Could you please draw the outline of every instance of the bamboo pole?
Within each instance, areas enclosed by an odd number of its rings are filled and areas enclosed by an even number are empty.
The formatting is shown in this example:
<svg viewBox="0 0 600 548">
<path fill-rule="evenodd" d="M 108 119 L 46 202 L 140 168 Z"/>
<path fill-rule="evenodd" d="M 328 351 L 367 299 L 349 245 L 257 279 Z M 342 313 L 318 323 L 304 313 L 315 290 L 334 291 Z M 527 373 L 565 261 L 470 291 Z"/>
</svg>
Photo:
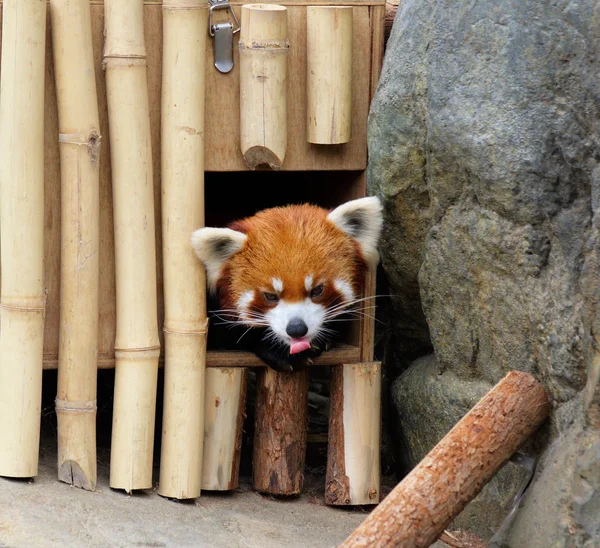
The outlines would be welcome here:
<svg viewBox="0 0 600 548">
<path fill-rule="evenodd" d="M 45 306 L 43 250 L 44 236 L 44 100 L 46 0 L 5 0 L 3 4 L 2 39 L 2 67 L 0 83 L 0 115 L 1 263 L 2 273 L 0 316 L 0 475 L 12 477 L 31 477 L 37 475 L 41 410 L 41 395 L 43 359 L 44 313 Z"/>
<path fill-rule="evenodd" d="M 58 476 L 60 480 L 93 491 L 96 484 L 96 392 L 97 379 L 99 250 L 99 167 L 100 139 L 89 0 L 50 0 L 59 128 L 59 145 L 61 161 L 61 251 L 60 326 L 58 381 L 56 408 L 58 424 Z"/>
<path fill-rule="evenodd" d="M 332 505 L 356 505 L 377 504 L 380 499 L 380 443 L 381 421 L 381 364 L 377 362 L 333 366 L 330 391 L 329 439 L 325 497 L 326 503 Z"/>
<path fill-rule="evenodd" d="M 287 55 L 289 50 L 287 12 L 285 7 L 273 4 L 248 4 L 243 6 L 239 44 L 240 70 L 240 107 L 241 151 L 248 166 L 253 169 L 260 165 L 267 164 L 273 169 L 279 169 L 284 161 L 287 144 Z"/>
<path fill-rule="evenodd" d="M 143 0 L 105 0 L 105 46 L 104 53 L 110 138 L 115 236 L 117 317 L 115 350 L 116 362 L 110 476 L 110 486 L 127 490 L 150 488 L 152 484 L 152 466 L 159 345 L 157 318 L 156 262 L 153 181 L 143 19 Z"/>
<path fill-rule="evenodd" d="M 308 369 L 290 373 L 279 373 L 267 367 L 261 370 L 257 375 L 256 413 L 253 461 L 253 486 L 256 491 L 273 495 L 299 495 L 303 485 L 307 435 L 308 375 Z"/>
<path fill-rule="evenodd" d="M 342 544 L 342 548 L 429 547 L 448 525 L 546 418 L 550 410 L 550 401 L 542 386 L 528 373 L 513 371 L 498 383 L 433 449 Z"/>
<path fill-rule="evenodd" d="M 352 71 L 353 49 L 353 8 L 349 6 L 308 6 L 307 11 L 307 126 L 308 142 L 316 144 L 342 144 L 350 141 L 352 121 Z"/>
<path fill-rule="evenodd" d="M 245 414 L 247 370 L 243 368 L 211 368 L 206 371 L 205 423 L 204 428 L 204 451 L 202 473 L 202 490 L 235 490 L 238 484 L 243 422 Z"/>
<path fill-rule="evenodd" d="M 206 314 L 206 285 L 204 269 L 194 254 L 189 238 L 193 231 L 204 224 L 204 114 L 206 37 L 208 25 L 208 3 L 204 0 L 164 0 L 163 5 L 163 58 L 161 115 L 163 264 L 165 308 L 165 362 L 164 403 L 159 494 L 167 497 L 186 499 L 200 497 L 203 445 L 207 321 Z"/>
</svg>

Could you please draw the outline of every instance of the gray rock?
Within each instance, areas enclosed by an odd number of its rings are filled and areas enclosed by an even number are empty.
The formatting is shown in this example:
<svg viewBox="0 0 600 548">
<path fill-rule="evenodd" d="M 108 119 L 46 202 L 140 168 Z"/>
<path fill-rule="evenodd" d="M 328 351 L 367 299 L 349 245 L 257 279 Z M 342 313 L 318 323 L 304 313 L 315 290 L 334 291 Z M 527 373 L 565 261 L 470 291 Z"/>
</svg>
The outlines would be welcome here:
<svg viewBox="0 0 600 548">
<path fill-rule="evenodd" d="M 382 263 L 394 297 L 390 355 L 396 357 L 395 370 L 407 367 L 402 358 L 433 346 L 438 364 L 416 362 L 394 386 L 394 396 L 409 466 L 467 410 L 475 391 L 491 386 L 512 369 L 529 371 L 539 378 L 554 399 L 549 453 L 594 469 L 585 456 L 568 446 L 577 427 L 583 437 L 593 419 L 600 426 L 600 361 L 595 357 L 600 351 L 600 89 L 600 12 L 597 1 L 493 0 L 402 0 L 388 44 L 382 75 L 370 113 L 368 188 L 384 202 L 385 222 L 381 248 Z M 577 528 L 584 543 L 597 533 L 600 521 L 593 481 L 546 493 L 558 504 L 552 520 Z M 513 487 L 510 481 L 498 481 L 499 498 L 507 497 Z M 549 539 L 561 537 L 537 533 L 536 543 L 552 547 Z M 537 502 L 540 520 L 552 505 Z M 533 516 L 532 503 L 526 503 L 520 516 Z M 559 495 L 566 489 L 570 495 L 562 503 Z M 547 441 L 543 435 L 537 439 L 538 447 Z"/>
<path fill-rule="evenodd" d="M 520 548 L 526 546 L 530 548 L 565 547 L 598 547 L 600 539 L 600 432 L 591 428 L 586 428 L 581 424 L 576 424 L 556 440 L 547 451 L 538 476 L 523 501 L 507 534 L 490 543 L 490 548 Z"/>
</svg>

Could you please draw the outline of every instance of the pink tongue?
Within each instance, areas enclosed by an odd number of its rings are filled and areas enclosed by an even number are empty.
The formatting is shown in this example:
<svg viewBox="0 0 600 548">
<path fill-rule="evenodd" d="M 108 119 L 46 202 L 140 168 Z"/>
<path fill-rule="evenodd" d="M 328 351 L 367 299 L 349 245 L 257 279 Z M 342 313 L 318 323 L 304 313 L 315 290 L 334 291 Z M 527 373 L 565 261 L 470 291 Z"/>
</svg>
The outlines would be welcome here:
<svg viewBox="0 0 600 548">
<path fill-rule="evenodd" d="M 302 339 L 296 339 L 292 338 L 290 342 L 290 353 L 291 355 L 299 353 L 310 348 L 310 344 L 306 340 Z"/>
</svg>

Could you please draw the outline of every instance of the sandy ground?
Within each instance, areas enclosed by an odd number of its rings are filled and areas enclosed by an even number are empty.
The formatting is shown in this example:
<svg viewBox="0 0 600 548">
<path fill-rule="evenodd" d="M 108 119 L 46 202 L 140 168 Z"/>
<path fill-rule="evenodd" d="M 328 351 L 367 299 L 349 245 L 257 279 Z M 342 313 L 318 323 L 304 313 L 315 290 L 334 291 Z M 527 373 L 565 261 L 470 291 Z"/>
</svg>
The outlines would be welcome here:
<svg viewBox="0 0 600 548">
<path fill-rule="evenodd" d="M 309 486 L 308 493 L 294 499 L 280 500 L 262 496 L 252 491 L 246 477 L 238 490 L 229 494 L 204 494 L 199 500 L 183 503 L 164 499 L 153 491 L 136 493 L 132 496 L 108 488 L 108 467 L 100 461 L 98 488 L 93 494 L 70 486 L 56 480 L 55 451 L 47 449 L 42 453 L 38 477 L 33 480 L 12 480 L 0 478 L 0 547 L 123 547 L 136 546 L 159 547 L 273 547 L 331 547 L 340 543 L 368 515 L 366 510 L 333 509 L 322 505 L 319 487 Z"/>
</svg>

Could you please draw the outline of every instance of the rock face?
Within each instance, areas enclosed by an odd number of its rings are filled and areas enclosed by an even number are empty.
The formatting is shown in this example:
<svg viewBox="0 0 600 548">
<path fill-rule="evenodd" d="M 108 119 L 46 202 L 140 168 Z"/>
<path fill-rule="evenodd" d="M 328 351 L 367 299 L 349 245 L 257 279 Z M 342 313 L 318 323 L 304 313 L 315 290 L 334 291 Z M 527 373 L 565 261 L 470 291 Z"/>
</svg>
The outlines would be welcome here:
<svg viewBox="0 0 600 548">
<path fill-rule="evenodd" d="M 383 71 L 370 115 L 368 190 L 383 199 L 386 219 L 381 248 L 383 267 L 393 294 L 392 355 L 425 354 L 432 343 L 441 386 L 436 393 L 412 389 L 426 386 L 430 371 L 419 361 L 394 383 L 394 397 L 411 464 L 445 432 L 451 416 L 457 419 L 478 399 L 472 384 L 491 386 L 513 368 L 531 372 L 542 381 L 557 404 L 550 431 L 541 461 L 551 463 L 550 453 L 579 462 L 594 462 L 600 422 L 598 379 L 600 276 L 600 131 L 600 7 L 593 1 L 508 0 L 504 1 L 402 0 L 388 44 Z M 582 544 L 599 530 L 600 511 L 589 517 L 600 492 L 596 481 L 569 486 L 560 507 L 565 523 L 581 532 Z M 588 449 L 565 447 L 576 428 Z M 524 546 L 518 537 L 518 518 L 507 545 Z M 525 522 L 535 503 L 524 501 L 521 522 Z M 426 406 L 417 399 L 425 397 L 441 399 L 445 403 Z M 513 488 L 505 483 L 496 487 L 507 492 Z M 539 499 L 537 510 L 549 502 Z"/>
</svg>

